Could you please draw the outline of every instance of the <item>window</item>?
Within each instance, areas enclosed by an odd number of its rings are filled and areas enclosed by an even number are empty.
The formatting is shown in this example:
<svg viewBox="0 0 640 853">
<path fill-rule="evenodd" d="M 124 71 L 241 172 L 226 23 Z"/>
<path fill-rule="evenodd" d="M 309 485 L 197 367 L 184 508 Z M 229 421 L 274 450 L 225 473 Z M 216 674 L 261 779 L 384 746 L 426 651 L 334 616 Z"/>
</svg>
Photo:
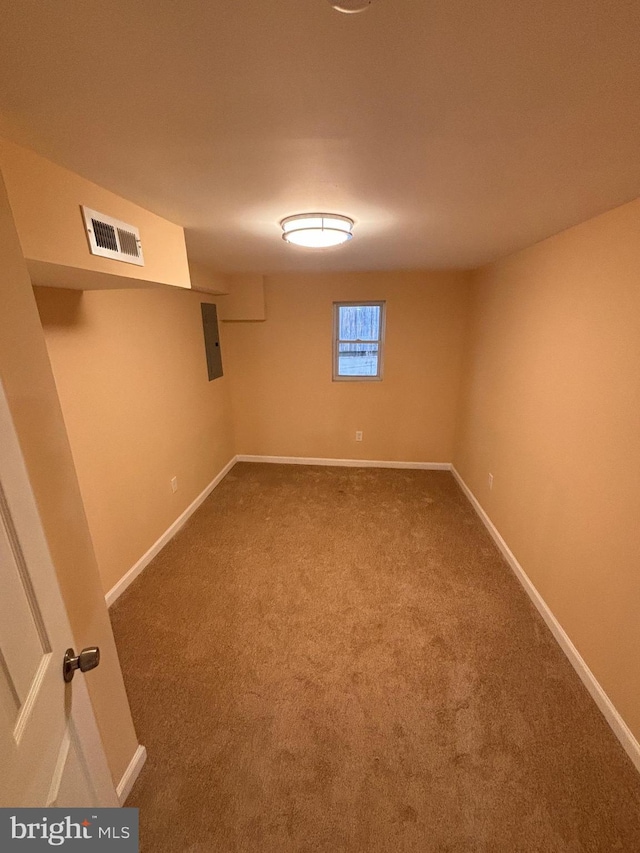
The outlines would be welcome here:
<svg viewBox="0 0 640 853">
<path fill-rule="evenodd" d="M 380 380 L 382 376 L 382 367 L 385 302 L 366 302 L 358 303 L 334 303 L 333 380 Z"/>
</svg>

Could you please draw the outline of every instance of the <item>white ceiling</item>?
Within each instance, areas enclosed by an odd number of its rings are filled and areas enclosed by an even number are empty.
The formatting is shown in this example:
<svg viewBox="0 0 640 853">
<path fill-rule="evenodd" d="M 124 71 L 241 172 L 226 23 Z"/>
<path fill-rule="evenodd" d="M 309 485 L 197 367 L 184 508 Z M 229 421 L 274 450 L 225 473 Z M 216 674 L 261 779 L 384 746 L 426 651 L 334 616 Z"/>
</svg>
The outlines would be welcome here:
<svg viewBox="0 0 640 853">
<path fill-rule="evenodd" d="M 635 0 L 482 0 L 378 0 L 361 15 L 340 15 L 324 0 L 0 0 L 0 133 L 184 226 L 191 257 L 223 272 L 471 267 L 501 256 L 640 195 L 640 4 Z M 345 214 L 355 219 L 354 239 L 342 247 L 316 252 L 283 244 L 277 222 L 289 214 L 320 210 Z"/>
</svg>

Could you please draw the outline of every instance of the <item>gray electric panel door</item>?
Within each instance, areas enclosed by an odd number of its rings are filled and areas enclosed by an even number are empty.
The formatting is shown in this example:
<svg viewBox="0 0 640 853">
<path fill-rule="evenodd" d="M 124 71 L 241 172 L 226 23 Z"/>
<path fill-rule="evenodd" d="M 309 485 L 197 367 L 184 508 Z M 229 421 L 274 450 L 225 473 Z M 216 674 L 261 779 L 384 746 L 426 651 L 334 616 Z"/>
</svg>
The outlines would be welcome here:
<svg viewBox="0 0 640 853">
<path fill-rule="evenodd" d="M 223 373 L 217 316 L 217 309 L 215 304 L 201 303 L 205 346 L 208 372 L 209 381 L 221 377 Z"/>
</svg>

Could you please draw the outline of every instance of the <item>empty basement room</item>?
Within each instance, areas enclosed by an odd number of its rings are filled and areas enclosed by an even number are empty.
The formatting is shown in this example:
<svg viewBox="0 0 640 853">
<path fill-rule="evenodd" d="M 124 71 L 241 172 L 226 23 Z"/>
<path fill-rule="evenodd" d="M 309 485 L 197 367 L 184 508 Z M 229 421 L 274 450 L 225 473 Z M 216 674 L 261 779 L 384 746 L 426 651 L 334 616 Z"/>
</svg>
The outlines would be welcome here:
<svg viewBox="0 0 640 853">
<path fill-rule="evenodd" d="M 291 0 L 138 4 L 0 0 L 0 808 L 0 850 L 96 838 L 104 846 L 148 853 L 634 853 L 640 849 L 640 77 L 640 7 L 625 0 L 607 7 L 581 0 L 527 4 L 389 0 Z"/>
</svg>

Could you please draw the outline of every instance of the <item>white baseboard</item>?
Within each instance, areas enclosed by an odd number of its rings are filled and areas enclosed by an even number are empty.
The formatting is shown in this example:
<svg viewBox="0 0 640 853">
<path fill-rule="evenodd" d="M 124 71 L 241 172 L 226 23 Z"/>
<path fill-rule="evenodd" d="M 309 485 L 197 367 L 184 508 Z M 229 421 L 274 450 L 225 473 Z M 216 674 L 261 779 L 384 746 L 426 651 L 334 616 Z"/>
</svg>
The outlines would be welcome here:
<svg viewBox="0 0 640 853">
<path fill-rule="evenodd" d="M 137 779 L 147 758 L 146 748 L 139 744 L 129 764 L 116 788 L 117 795 L 120 805 L 123 806 Z"/>
<path fill-rule="evenodd" d="M 436 463 L 302 457 L 268 456 L 240 454 L 231 459 L 215 478 L 128 572 L 106 594 L 106 602 L 109 607 L 135 579 L 184 524 L 237 462 L 246 462 L 330 466 L 362 467 L 451 471 L 453 475 L 526 592 L 529 596 L 636 768 L 640 773 L 640 744 L 635 737 L 538 591 L 473 493 L 464 481 L 452 463 Z M 140 745 L 116 789 L 121 804 L 125 801 L 146 759 L 146 749 Z"/>
<path fill-rule="evenodd" d="M 640 772 L 640 744 L 626 724 L 608 696 L 522 567 L 517 560 L 477 499 L 455 468 L 451 466 L 452 473 L 516 576 L 529 596 L 590 694 L 637 770 Z"/>
<path fill-rule="evenodd" d="M 355 459 L 344 459 L 305 457 L 246 455 L 241 454 L 235 457 L 237 462 L 248 462 L 326 466 L 389 468 L 405 469 L 440 470 L 451 470 L 451 463 L 437 463 L 369 460 Z"/>
<path fill-rule="evenodd" d="M 236 463 L 238 457 L 233 457 L 218 474 L 148 550 L 107 593 L 105 597 L 107 607 L 111 606 L 179 530 L 196 510 L 204 501 Z"/>
</svg>

